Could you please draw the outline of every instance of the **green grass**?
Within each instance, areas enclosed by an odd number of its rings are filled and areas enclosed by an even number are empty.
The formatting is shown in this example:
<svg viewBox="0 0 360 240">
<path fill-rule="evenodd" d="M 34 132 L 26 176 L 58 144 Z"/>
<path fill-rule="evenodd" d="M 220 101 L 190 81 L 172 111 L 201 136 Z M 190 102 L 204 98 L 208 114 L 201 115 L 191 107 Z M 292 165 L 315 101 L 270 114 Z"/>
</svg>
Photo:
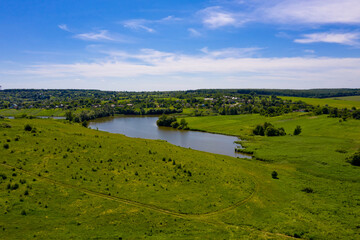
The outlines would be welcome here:
<svg viewBox="0 0 360 240">
<path fill-rule="evenodd" d="M 1 109 L 0 111 L 0 115 L 3 116 L 7 116 L 18 117 L 24 114 L 28 115 L 29 116 L 51 116 L 60 117 L 65 116 L 65 111 L 61 109 L 19 109 L 21 110 L 13 109 Z"/>
<path fill-rule="evenodd" d="M 0 178 L 0 239 L 141 239 L 145 238 L 160 239 L 287 239 L 291 236 L 307 239 L 355 239 L 360 237 L 360 223 L 358 219 L 360 202 L 359 193 L 360 185 L 359 168 L 349 165 L 345 160 L 359 145 L 359 121 L 351 120 L 340 123 L 336 120 L 322 116 L 315 118 L 301 113 L 273 118 L 266 118 L 256 115 L 186 118 L 190 127 L 209 131 L 242 136 L 247 139 L 245 145 L 266 161 L 239 159 L 176 147 L 164 141 L 136 139 L 89 129 L 63 121 L 47 119 L 0 119 L 0 127 L 4 123 L 10 124 L 12 128 L 0 128 L 0 164 L 0 173 L 6 175 L 6 179 Z M 273 137 L 255 137 L 250 135 L 252 126 L 269 120 L 277 127 L 284 127 L 288 132 L 299 124 L 303 129 L 301 136 Z M 25 123 L 37 128 L 35 134 L 24 130 Z M 301 190 L 310 186 L 315 193 L 306 193 Z M 275 169 L 280 179 L 272 179 L 271 174 Z M 20 186 L 16 189 L 6 189 L 16 184 Z M 9 149 L 4 149 L 3 144 L 9 144 Z M 27 215 L 22 215 L 23 209 Z"/>
<path fill-rule="evenodd" d="M 25 114 L 28 116 L 33 116 L 40 117 L 38 116 L 51 117 L 65 117 L 66 110 L 60 109 L 43 109 L 34 108 L 30 109 L 18 109 L 20 110 L 14 109 L 0 109 L 0 116 L 11 117 L 20 117 Z M 82 111 L 87 110 L 89 109 L 80 108 L 76 110 L 75 109 L 74 113 L 79 113 Z"/>
<path fill-rule="evenodd" d="M 360 101 L 355 99 L 354 97 L 349 99 L 350 100 L 341 99 L 337 100 L 328 98 L 326 99 L 312 98 L 292 97 L 284 97 L 280 96 L 281 99 L 287 100 L 298 101 L 302 101 L 311 105 L 316 106 L 323 106 L 327 105 L 332 107 L 336 107 L 341 109 L 346 108 L 350 109 L 353 107 L 360 108 Z"/>
<path fill-rule="evenodd" d="M 349 96 L 345 97 L 340 97 L 330 98 L 332 99 L 339 100 L 354 101 L 360 101 L 360 96 Z"/>
</svg>

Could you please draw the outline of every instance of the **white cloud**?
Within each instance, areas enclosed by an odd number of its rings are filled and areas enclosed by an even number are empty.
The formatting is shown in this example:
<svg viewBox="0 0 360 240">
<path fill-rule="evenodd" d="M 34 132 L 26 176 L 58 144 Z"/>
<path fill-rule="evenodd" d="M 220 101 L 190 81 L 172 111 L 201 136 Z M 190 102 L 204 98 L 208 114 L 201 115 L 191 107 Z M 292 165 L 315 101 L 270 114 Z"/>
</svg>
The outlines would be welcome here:
<svg viewBox="0 0 360 240">
<path fill-rule="evenodd" d="M 303 51 L 306 53 L 313 54 L 315 53 L 315 51 L 311 49 L 307 49 Z"/>
<path fill-rule="evenodd" d="M 200 51 L 206 54 L 210 57 L 217 58 L 241 58 L 253 56 L 261 50 L 261 48 L 255 48 L 257 47 L 249 48 L 228 48 L 217 50 L 211 51 L 206 47 L 201 49 L 200 50 Z"/>
<path fill-rule="evenodd" d="M 323 32 L 325 33 L 321 33 L 305 34 L 304 33 L 303 38 L 297 39 L 294 40 L 294 42 L 303 44 L 316 43 L 318 42 L 333 43 L 348 45 L 355 46 L 359 46 L 359 42 L 358 41 L 360 38 L 360 34 L 358 33 L 341 33 Z"/>
<path fill-rule="evenodd" d="M 200 32 L 193 28 L 188 28 L 188 30 L 190 34 L 190 36 L 195 37 L 199 37 L 203 35 L 200 33 Z"/>
<path fill-rule="evenodd" d="M 148 26 L 148 25 L 153 24 L 163 24 L 176 21 L 180 21 L 182 19 L 172 16 L 167 16 L 167 17 L 157 20 L 138 19 L 134 19 L 123 21 L 122 23 L 124 27 L 129 28 L 135 30 L 144 30 L 150 33 L 152 33 L 156 32 L 154 28 Z"/>
<path fill-rule="evenodd" d="M 279 1 L 272 1 L 273 5 L 271 6 L 267 3 L 262 7 L 259 8 L 259 16 L 263 15 L 265 19 L 286 24 L 300 23 L 305 24 L 360 24 L 360 5 L 359 0 L 281 0 Z"/>
<path fill-rule="evenodd" d="M 246 1 L 248 2 L 241 1 L 239 2 L 233 1 L 231 5 L 217 6 L 209 7 L 199 11 L 203 25 L 213 29 L 228 26 L 241 26 L 248 22 L 260 22 L 268 24 L 297 25 L 314 25 L 337 24 L 360 25 L 360 5 L 359 0 L 269 0 L 265 1 L 261 0 Z"/>
<path fill-rule="evenodd" d="M 242 19 L 242 14 L 236 14 L 225 10 L 218 6 L 213 6 L 215 7 L 209 7 L 202 10 L 198 13 L 201 15 L 203 24 L 207 27 L 213 29 L 214 29 L 226 26 L 239 26 L 246 22 L 248 20 Z"/>
<path fill-rule="evenodd" d="M 183 79 L 183 84 L 179 84 L 178 89 L 189 89 L 203 86 L 218 88 L 230 87 L 235 88 L 257 87 L 288 88 L 347 87 L 360 87 L 358 79 L 360 78 L 360 58 L 328 58 L 306 57 L 280 58 L 258 58 L 229 55 L 230 49 L 211 51 L 204 49 L 202 54 L 190 55 L 157 51 L 152 49 L 144 49 L 137 53 L 121 52 L 111 52 L 112 60 L 100 60 L 88 63 L 58 64 L 46 64 L 29 66 L 21 72 L 0 72 L 0 74 L 12 74 L 41 79 L 76 79 L 84 79 L 91 82 L 103 79 L 112 84 L 113 90 L 118 86 L 124 86 L 128 89 L 149 90 L 146 86 L 162 86 L 158 89 L 174 89 L 173 82 L 164 79 Z M 98 88 L 104 89 L 103 85 L 98 83 Z M 72 87 L 70 81 L 68 87 Z"/>
<path fill-rule="evenodd" d="M 66 24 L 61 24 L 57 26 L 59 27 L 59 28 L 65 31 L 70 32 L 70 31 Z"/>
<path fill-rule="evenodd" d="M 129 28 L 135 30 L 139 30 L 141 29 L 154 34 L 155 30 L 149 27 L 148 27 L 144 25 L 148 22 L 144 19 L 132 19 L 134 20 L 130 20 L 123 22 L 124 27 Z"/>
<path fill-rule="evenodd" d="M 93 32 L 78 34 L 74 36 L 76 38 L 88 41 L 101 41 L 105 40 L 110 41 L 115 41 L 115 39 L 108 34 L 110 33 L 106 30 L 101 30 L 98 32 Z"/>
</svg>

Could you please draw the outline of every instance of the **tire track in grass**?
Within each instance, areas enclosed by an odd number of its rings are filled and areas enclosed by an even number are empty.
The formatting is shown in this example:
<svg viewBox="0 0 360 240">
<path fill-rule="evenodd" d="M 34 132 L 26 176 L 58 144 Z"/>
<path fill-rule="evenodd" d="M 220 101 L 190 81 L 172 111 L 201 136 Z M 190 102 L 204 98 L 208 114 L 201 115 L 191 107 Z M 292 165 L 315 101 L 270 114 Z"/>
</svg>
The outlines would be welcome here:
<svg viewBox="0 0 360 240">
<path fill-rule="evenodd" d="M 77 186 L 61 182 L 44 176 L 40 176 L 34 172 L 26 170 L 4 163 L 0 163 L 1 166 L 11 169 L 15 169 L 23 173 L 40 179 L 41 180 L 52 183 L 52 184 L 80 191 L 84 193 L 89 195 L 98 197 L 109 200 L 115 201 L 120 203 L 139 208 L 143 208 L 155 211 L 160 213 L 187 220 L 193 220 L 209 224 L 220 228 L 224 228 L 230 231 L 230 235 L 234 235 L 233 234 L 230 228 L 239 228 L 247 230 L 263 232 L 266 235 L 273 235 L 286 238 L 295 239 L 294 237 L 289 236 L 278 233 L 273 233 L 264 231 L 248 226 L 244 226 L 231 224 L 209 219 L 210 217 L 222 214 L 232 210 L 240 206 L 245 204 L 251 200 L 258 191 L 259 187 L 253 175 L 255 187 L 253 192 L 245 199 L 225 208 L 211 212 L 206 213 L 192 214 L 181 213 L 158 207 L 154 205 L 142 203 L 132 200 L 124 198 L 112 196 L 107 194 L 91 190 Z"/>
</svg>

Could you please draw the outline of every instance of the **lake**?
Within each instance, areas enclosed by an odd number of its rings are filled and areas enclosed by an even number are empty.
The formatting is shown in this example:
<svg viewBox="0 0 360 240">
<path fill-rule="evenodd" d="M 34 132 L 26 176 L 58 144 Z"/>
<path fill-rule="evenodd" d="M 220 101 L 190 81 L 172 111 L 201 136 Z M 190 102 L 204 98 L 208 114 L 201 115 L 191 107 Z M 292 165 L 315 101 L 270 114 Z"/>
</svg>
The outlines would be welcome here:
<svg viewBox="0 0 360 240">
<path fill-rule="evenodd" d="M 122 116 L 120 117 L 110 117 L 93 120 L 89 124 L 90 128 L 113 133 L 118 133 L 123 134 L 129 137 L 151 139 L 158 139 L 165 140 L 170 143 L 179 146 L 207 152 L 243 158 L 251 158 L 251 156 L 245 154 L 237 153 L 233 150 L 237 147 L 241 147 L 242 146 L 233 142 L 241 140 L 237 138 L 237 137 L 193 131 L 178 130 L 168 127 L 159 127 L 155 124 L 159 116 Z"/>
</svg>

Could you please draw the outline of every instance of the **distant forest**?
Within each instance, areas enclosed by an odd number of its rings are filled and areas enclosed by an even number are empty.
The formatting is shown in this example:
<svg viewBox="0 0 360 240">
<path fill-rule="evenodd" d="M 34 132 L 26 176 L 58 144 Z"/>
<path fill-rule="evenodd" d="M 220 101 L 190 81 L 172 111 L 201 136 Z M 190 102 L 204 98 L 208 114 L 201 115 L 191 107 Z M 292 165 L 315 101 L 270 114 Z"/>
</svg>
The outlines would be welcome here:
<svg viewBox="0 0 360 240">
<path fill-rule="evenodd" d="M 327 98 L 334 97 L 353 96 L 360 95 L 360 89 L 353 89 L 341 88 L 339 89 L 311 89 L 305 90 L 283 89 L 204 89 L 180 91 L 145 91 L 139 92 L 117 91 L 85 90 L 85 89 L 42 89 L 7 89 L 0 91 L 0 98 L 2 99 L 8 96 L 15 96 L 19 98 L 28 98 L 34 100 L 40 100 L 52 98 L 57 98 L 62 100 L 67 98 L 76 99 L 91 97 L 99 98 L 121 93 L 123 95 L 139 95 L 143 94 L 148 95 L 155 95 L 157 94 L 166 95 L 170 97 L 178 97 L 183 94 L 188 95 L 200 95 L 202 96 L 208 94 L 245 94 L 268 95 L 315 98 Z"/>
<path fill-rule="evenodd" d="M 191 116 L 224 115 L 254 114 L 258 113 L 265 116 L 277 116 L 292 112 L 312 112 L 317 115 L 327 114 L 331 117 L 337 117 L 345 120 L 349 118 L 360 119 L 360 110 L 355 107 L 348 108 L 339 108 L 328 106 L 314 106 L 299 100 L 282 99 L 277 96 L 283 96 L 317 98 L 322 98 L 360 95 L 360 89 L 322 89 L 300 90 L 260 89 L 205 89 L 182 91 L 127 92 L 123 91 L 115 91 L 56 89 L 43 90 L 39 89 L 9 89 L 0 91 L 0 110 L 2 114 L 6 109 L 15 110 L 23 110 L 23 116 L 32 115 L 36 109 L 43 111 L 54 110 L 51 114 L 58 113 L 70 120 L 77 122 L 82 122 L 93 119 L 117 114 L 138 115 L 183 114 Z"/>
</svg>

